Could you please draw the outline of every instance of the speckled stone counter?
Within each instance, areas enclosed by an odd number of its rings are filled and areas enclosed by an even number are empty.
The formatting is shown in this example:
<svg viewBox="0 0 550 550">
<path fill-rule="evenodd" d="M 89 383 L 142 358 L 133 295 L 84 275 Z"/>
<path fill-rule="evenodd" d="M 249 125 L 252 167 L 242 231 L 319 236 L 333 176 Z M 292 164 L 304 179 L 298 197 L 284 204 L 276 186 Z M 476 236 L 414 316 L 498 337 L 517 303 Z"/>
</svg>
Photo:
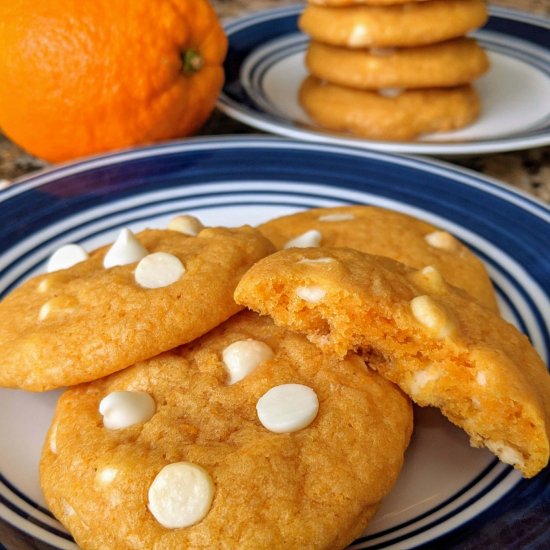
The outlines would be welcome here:
<svg viewBox="0 0 550 550">
<path fill-rule="evenodd" d="M 546 147 L 521 151 L 454 159 L 450 161 L 463 166 L 478 171 L 502 181 L 550 203 L 550 147 Z M 11 184 L 15 179 L 37 170 L 45 166 L 43 162 L 27 154 L 6 138 L 0 134 L 0 188 Z M 259 10 L 304 3 L 296 0 L 211 0 L 222 21 Z M 234 120 L 219 112 L 215 112 L 201 131 L 201 135 L 219 134 L 236 134 L 259 132 Z M 495 0 L 493 4 L 527 11 L 548 17 L 550 16 L 550 2 L 546 0 Z"/>
</svg>

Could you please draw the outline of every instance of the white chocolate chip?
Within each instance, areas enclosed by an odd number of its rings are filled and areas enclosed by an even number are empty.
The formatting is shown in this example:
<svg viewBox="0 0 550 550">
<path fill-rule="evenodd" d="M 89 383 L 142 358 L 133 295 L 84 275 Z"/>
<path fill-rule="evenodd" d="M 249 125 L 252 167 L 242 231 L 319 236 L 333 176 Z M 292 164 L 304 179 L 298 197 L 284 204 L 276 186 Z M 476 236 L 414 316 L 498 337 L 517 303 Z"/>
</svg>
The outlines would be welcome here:
<svg viewBox="0 0 550 550">
<path fill-rule="evenodd" d="M 228 384 L 231 385 L 243 379 L 254 370 L 257 366 L 273 357 L 273 352 L 269 346 L 263 342 L 252 339 L 235 341 L 224 349 L 222 355 L 223 362 L 229 375 Z"/>
<path fill-rule="evenodd" d="M 258 417 L 263 426 L 274 433 L 288 433 L 300 430 L 308 426 L 316 418 L 319 408 L 319 404 L 317 396 L 314 390 L 307 386 L 299 384 L 284 384 L 272 388 L 259 399 L 256 406 Z"/>
<path fill-rule="evenodd" d="M 478 371 L 476 375 L 476 382 L 481 386 L 486 386 L 487 382 L 487 380 L 486 373 L 483 371 Z"/>
<path fill-rule="evenodd" d="M 294 248 L 298 248 L 317 247 L 321 243 L 322 234 L 317 230 L 312 229 L 307 231 L 300 235 L 290 240 L 284 245 L 284 249 Z"/>
<path fill-rule="evenodd" d="M 106 269 L 117 266 L 121 266 L 131 264 L 137 262 L 149 254 L 147 250 L 129 229 L 125 228 L 120 231 L 116 240 L 104 256 L 103 265 Z"/>
<path fill-rule="evenodd" d="M 156 409 L 156 405 L 154 399 L 147 393 L 139 391 L 116 391 L 109 394 L 102 399 L 99 405 L 99 411 L 103 418 L 103 423 L 106 428 L 115 430 L 126 428 L 130 426 L 148 421 L 154 414 Z"/>
<path fill-rule="evenodd" d="M 438 338 L 444 338 L 451 335 L 456 330 L 453 322 L 449 318 L 444 309 L 436 303 L 433 299 L 426 295 L 422 295 L 414 298 L 411 302 L 411 308 L 413 315 L 417 321 L 427 328 Z"/>
<path fill-rule="evenodd" d="M 311 303 L 315 303 L 320 301 L 326 296 L 326 292 L 323 288 L 316 286 L 301 286 L 296 288 L 295 292 L 298 297 L 306 301 Z"/>
<path fill-rule="evenodd" d="M 386 47 L 387 48 L 379 47 L 371 47 L 369 50 L 370 54 L 377 57 L 386 57 L 392 55 L 396 52 L 396 48 Z"/>
<path fill-rule="evenodd" d="M 329 214 L 322 215 L 318 217 L 318 221 L 323 222 L 336 222 L 353 220 L 355 216 L 351 213 L 335 213 Z"/>
<path fill-rule="evenodd" d="M 88 254 L 80 245 L 74 244 L 68 244 L 63 246 L 62 246 L 53 253 L 50 257 L 47 264 L 46 271 L 49 273 L 60 270 L 69 268 L 89 258 Z"/>
<path fill-rule="evenodd" d="M 204 227 L 198 218 L 190 215 L 181 215 L 172 219 L 169 223 L 167 227 L 170 230 L 176 231 L 184 234 L 192 236 L 196 236 Z"/>
<path fill-rule="evenodd" d="M 502 441 L 496 441 L 486 440 L 485 443 L 486 447 L 499 457 L 501 461 L 509 465 L 523 467 L 524 463 L 524 460 L 522 456 L 517 450 L 506 444 Z"/>
<path fill-rule="evenodd" d="M 53 285 L 53 280 L 49 277 L 41 280 L 37 287 L 37 291 L 40 293 L 44 293 L 51 289 Z"/>
<path fill-rule="evenodd" d="M 46 302 L 46 303 L 42 305 L 39 311 L 38 318 L 41 321 L 45 320 L 50 314 L 52 310 L 52 307 L 50 302 Z"/>
<path fill-rule="evenodd" d="M 58 425 L 57 423 L 52 426 L 50 433 L 49 440 L 49 444 L 50 450 L 53 454 L 57 454 L 57 433 Z"/>
<path fill-rule="evenodd" d="M 347 41 L 347 45 L 351 47 L 362 46 L 366 45 L 370 33 L 368 28 L 362 24 L 356 24 L 353 28 L 351 32 Z"/>
<path fill-rule="evenodd" d="M 400 88 L 381 88 L 377 90 L 378 94 L 384 97 L 390 98 L 394 98 L 399 96 L 400 95 L 404 92 L 404 89 Z"/>
<path fill-rule="evenodd" d="M 444 231 L 435 231 L 424 236 L 426 241 L 429 245 L 439 249 L 450 251 L 456 251 L 460 247 L 458 240 L 450 234 Z"/>
<path fill-rule="evenodd" d="M 116 477 L 118 473 L 118 469 L 110 466 L 108 466 L 99 470 L 96 475 L 96 482 L 100 485 L 104 486 L 109 484 L 113 482 Z"/>
<path fill-rule="evenodd" d="M 152 289 L 166 287 L 176 282 L 182 277 L 185 272 L 185 268 L 179 258 L 171 254 L 163 252 L 158 252 L 145 256 L 138 264 L 135 271 L 135 280 L 141 287 Z"/>
<path fill-rule="evenodd" d="M 167 465 L 157 474 L 148 491 L 148 508 L 157 521 L 163 526 L 170 529 L 187 527 L 196 524 L 204 518 L 210 509 L 215 489 L 213 482 L 208 472 L 198 465 L 188 462 L 180 462 Z"/>
<path fill-rule="evenodd" d="M 335 261 L 335 259 L 334 258 L 326 257 L 320 257 L 322 258 L 312 259 L 304 258 L 296 262 L 299 264 L 322 264 L 331 263 Z"/>
<path fill-rule="evenodd" d="M 412 278 L 415 283 L 422 288 L 427 291 L 438 294 L 444 292 L 447 287 L 445 280 L 438 269 L 432 266 L 427 266 L 422 269 L 413 273 Z"/>
<path fill-rule="evenodd" d="M 63 511 L 66 517 L 67 516 L 74 516 L 76 513 L 73 507 L 65 501 L 63 501 Z"/>
<path fill-rule="evenodd" d="M 58 313 L 62 311 L 68 312 L 73 310 L 78 303 L 77 299 L 71 296 L 62 295 L 54 297 L 41 306 L 39 311 L 38 318 L 41 322 L 53 313 Z"/>
<path fill-rule="evenodd" d="M 433 371 L 422 370 L 414 373 L 410 386 L 410 393 L 413 395 L 418 395 L 421 391 L 427 384 L 436 380 L 440 377 L 440 373 Z"/>
</svg>

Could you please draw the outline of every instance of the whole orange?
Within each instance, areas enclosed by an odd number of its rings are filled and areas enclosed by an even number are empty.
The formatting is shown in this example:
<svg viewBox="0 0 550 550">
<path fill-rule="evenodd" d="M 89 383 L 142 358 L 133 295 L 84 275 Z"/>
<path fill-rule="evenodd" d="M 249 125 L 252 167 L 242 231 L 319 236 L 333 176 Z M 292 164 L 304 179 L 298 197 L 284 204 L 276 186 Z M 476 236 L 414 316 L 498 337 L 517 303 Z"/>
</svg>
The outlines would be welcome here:
<svg viewBox="0 0 550 550">
<path fill-rule="evenodd" d="M 222 63 L 227 49 L 227 40 L 211 6 L 204 0 L 0 0 L 0 127 L 7 136 L 34 155 L 55 162 L 132 145 L 153 142 L 192 134 L 200 128 L 213 109 L 223 81 Z"/>
</svg>

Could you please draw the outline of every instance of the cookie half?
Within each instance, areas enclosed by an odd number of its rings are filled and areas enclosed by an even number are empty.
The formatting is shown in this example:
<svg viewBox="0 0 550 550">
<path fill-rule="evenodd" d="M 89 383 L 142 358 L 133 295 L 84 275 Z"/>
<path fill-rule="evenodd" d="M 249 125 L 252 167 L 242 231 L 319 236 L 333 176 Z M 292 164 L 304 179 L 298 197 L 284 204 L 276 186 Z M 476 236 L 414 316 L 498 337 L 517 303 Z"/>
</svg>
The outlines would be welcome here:
<svg viewBox="0 0 550 550">
<path fill-rule="evenodd" d="M 405 47 L 431 44 L 459 37 L 484 24 L 488 18 L 486 4 L 483 0 L 428 0 L 421 2 L 411 2 L 404 4 L 379 6 L 365 5 L 342 7 L 329 7 L 308 4 L 299 20 L 299 26 L 301 30 L 316 40 L 330 45 L 358 48 L 374 46 L 387 47 Z"/>
<path fill-rule="evenodd" d="M 318 78 L 338 85 L 361 89 L 375 90 L 381 88 L 422 88 L 451 87 L 469 83 L 483 75 L 489 68 L 488 56 L 475 40 L 468 38 L 460 38 L 440 43 L 410 48 L 378 48 L 352 49 L 328 45 L 313 40 L 306 51 L 306 64 L 311 74 Z"/>
<path fill-rule="evenodd" d="M 304 334 L 323 349 L 344 357 L 349 350 L 356 350 L 366 358 L 368 365 L 399 386 L 418 404 L 438 407 L 451 421 L 468 432 L 473 446 L 486 446 L 504 462 L 512 465 L 528 477 L 535 475 L 548 463 L 550 431 L 550 377 L 541 359 L 526 337 L 495 313 L 481 306 L 461 290 L 447 284 L 439 271 L 429 267 L 416 271 L 388 258 L 370 255 L 350 249 L 320 248 L 282 250 L 259 262 L 243 277 L 235 292 L 237 302 L 272 317 L 277 324 Z"/>
<path fill-rule="evenodd" d="M 309 75 L 300 86 L 299 95 L 299 103 L 314 122 L 326 129 L 375 140 L 402 141 L 412 140 L 424 134 L 457 130 L 474 122 L 480 114 L 480 100 L 475 90 L 469 85 L 447 88 L 438 88 L 411 90 L 387 89 L 376 91 L 360 90 L 341 86 L 324 81 Z"/>
<path fill-rule="evenodd" d="M 48 505 L 84 549 L 161 548 L 165 550 L 187 548 L 235 548 L 255 550 L 259 548 L 343 548 L 359 535 L 397 478 L 412 429 L 411 403 L 396 386 L 369 370 L 357 355 L 341 359 L 323 353 L 306 339 L 245 311 L 190 345 L 166 353 L 95 382 L 66 390 L 60 399 L 44 448 L 40 469 L 41 483 Z M 196 488 L 194 497 L 188 495 L 188 486 Z M 284 393 L 290 384 L 294 393 Z"/>
<path fill-rule="evenodd" d="M 420 269 L 427 265 L 435 266 L 450 284 L 463 289 L 485 306 L 499 312 L 493 287 L 484 265 L 470 249 L 450 234 L 426 222 L 405 214 L 377 207 L 357 206 L 312 209 L 270 220 L 259 227 L 260 231 L 275 244 L 278 249 L 295 246 L 349 247 L 364 252 L 392 258 L 414 268 Z"/>
<path fill-rule="evenodd" d="M 0 304 L 0 386 L 42 391 L 92 380 L 106 375 L 198 337 L 225 320 L 240 309 L 233 301 L 232 293 L 240 277 L 253 263 L 273 250 L 272 244 L 253 228 L 244 227 L 239 229 L 207 228 L 194 237 L 170 230 L 145 230 L 135 237 L 127 235 L 115 245 L 95 250 L 87 260 L 85 252 L 78 264 L 33 278 L 6 297 Z M 52 257 L 57 268 L 63 266 L 63 258 Z"/>
</svg>

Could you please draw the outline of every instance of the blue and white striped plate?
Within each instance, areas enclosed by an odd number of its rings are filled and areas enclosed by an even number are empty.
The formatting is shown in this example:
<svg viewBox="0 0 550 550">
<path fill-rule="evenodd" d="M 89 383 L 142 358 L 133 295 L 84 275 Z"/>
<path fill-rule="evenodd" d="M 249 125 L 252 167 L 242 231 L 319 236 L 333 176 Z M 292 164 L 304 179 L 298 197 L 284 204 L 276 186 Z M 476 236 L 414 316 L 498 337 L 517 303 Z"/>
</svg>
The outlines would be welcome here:
<svg viewBox="0 0 550 550">
<path fill-rule="evenodd" d="M 109 242 L 123 225 L 138 230 L 146 226 L 163 227 L 176 213 L 191 212 L 210 225 L 254 224 L 305 208 L 346 204 L 373 204 L 411 214 L 447 229 L 468 244 L 485 262 L 496 287 L 503 315 L 528 334 L 546 362 L 550 354 L 550 258 L 548 254 L 550 210 L 543 204 L 477 174 L 441 163 L 362 150 L 266 137 L 234 138 L 197 139 L 106 155 L 39 173 L 0 194 L 0 292 L 2 296 L 27 278 L 42 271 L 48 255 L 62 243 L 77 242 L 88 248 Z M 369 528 L 352 548 L 410 548 L 432 544 L 438 539 L 448 549 L 480 544 L 490 548 L 537 548 L 548 532 L 550 521 L 544 506 L 550 496 L 548 469 L 528 482 L 484 450 L 469 448 L 467 437 L 433 410 L 418 409 L 415 433 L 400 480 Z M 36 394 L 0 389 L 0 516 L 25 532 L 60 549 L 76 548 L 70 537 L 47 510 L 38 483 L 37 468 L 41 446 L 59 393 Z"/>
<path fill-rule="evenodd" d="M 300 106 L 297 97 L 299 87 L 307 72 L 303 62 L 309 38 L 298 30 L 297 21 L 303 7 L 295 6 L 256 13 L 228 23 L 225 27 L 229 40 L 229 50 L 225 64 L 226 82 L 217 106 L 228 115 L 246 124 L 265 131 L 294 138 L 359 147 L 390 152 L 423 154 L 444 156 L 489 153 L 542 146 L 550 143 L 550 53 L 549 48 L 550 20 L 513 10 L 491 7 L 489 20 L 484 28 L 472 34 L 488 52 L 491 63 L 491 70 L 474 84 L 483 102 L 482 115 L 474 124 L 462 130 L 431 135 L 414 142 L 394 142 L 366 140 L 322 130 L 315 126 Z"/>
</svg>

